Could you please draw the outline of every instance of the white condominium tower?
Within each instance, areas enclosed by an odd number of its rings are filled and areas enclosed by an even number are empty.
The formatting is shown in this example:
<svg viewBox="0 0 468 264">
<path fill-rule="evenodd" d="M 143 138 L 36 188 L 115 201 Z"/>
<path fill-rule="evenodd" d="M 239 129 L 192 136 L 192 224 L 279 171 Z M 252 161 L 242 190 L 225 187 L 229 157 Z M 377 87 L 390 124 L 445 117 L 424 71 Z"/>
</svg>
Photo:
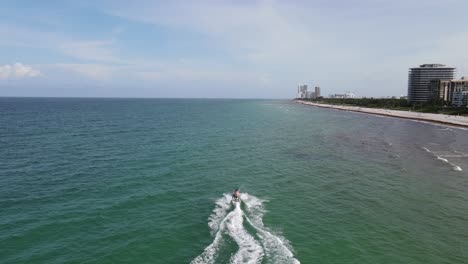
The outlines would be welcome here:
<svg viewBox="0 0 468 264">
<path fill-rule="evenodd" d="M 424 64 L 417 68 L 412 68 L 409 70 L 408 89 L 408 100 L 411 102 L 429 102 L 431 99 L 431 95 L 430 82 L 433 80 L 452 80 L 454 77 L 455 68 L 450 67 L 440 64 Z"/>
</svg>

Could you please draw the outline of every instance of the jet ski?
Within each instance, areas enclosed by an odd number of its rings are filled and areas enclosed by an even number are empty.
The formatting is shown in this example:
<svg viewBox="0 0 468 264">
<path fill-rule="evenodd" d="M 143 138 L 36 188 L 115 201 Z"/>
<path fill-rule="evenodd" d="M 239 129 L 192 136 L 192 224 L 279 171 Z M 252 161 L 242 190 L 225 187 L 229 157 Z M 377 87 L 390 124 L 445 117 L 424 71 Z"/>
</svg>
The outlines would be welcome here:
<svg viewBox="0 0 468 264">
<path fill-rule="evenodd" d="M 233 196 L 231 202 L 232 204 L 236 203 L 240 203 L 241 199 L 240 201 L 240 197 L 237 197 Z"/>
<path fill-rule="evenodd" d="M 232 198 L 231 203 L 234 204 L 237 202 L 238 204 L 240 201 L 240 196 L 239 189 L 235 189 L 232 195 Z"/>
</svg>

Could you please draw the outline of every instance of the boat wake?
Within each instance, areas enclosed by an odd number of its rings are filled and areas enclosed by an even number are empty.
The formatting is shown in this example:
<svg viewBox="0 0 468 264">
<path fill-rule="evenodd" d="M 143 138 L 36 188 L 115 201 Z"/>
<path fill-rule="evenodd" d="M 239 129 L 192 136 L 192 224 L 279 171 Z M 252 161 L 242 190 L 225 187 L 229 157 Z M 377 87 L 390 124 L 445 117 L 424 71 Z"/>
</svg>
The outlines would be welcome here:
<svg viewBox="0 0 468 264">
<path fill-rule="evenodd" d="M 192 264 L 211 263 L 215 263 L 224 244 L 228 244 L 229 240 L 234 241 L 238 248 L 236 252 L 231 252 L 230 263 L 262 263 L 262 261 L 268 263 L 301 263 L 295 259 L 288 241 L 280 235 L 274 233 L 266 228 L 263 223 L 263 216 L 265 212 L 263 205 L 264 201 L 252 195 L 246 193 L 242 193 L 240 203 L 235 203 L 234 209 L 232 209 L 230 194 L 225 194 L 215 202 L 215 208 L 208 220 L 208 225 L 214 238 L 212 243 L 197 257 L 191 262 Z"/>
</svg>

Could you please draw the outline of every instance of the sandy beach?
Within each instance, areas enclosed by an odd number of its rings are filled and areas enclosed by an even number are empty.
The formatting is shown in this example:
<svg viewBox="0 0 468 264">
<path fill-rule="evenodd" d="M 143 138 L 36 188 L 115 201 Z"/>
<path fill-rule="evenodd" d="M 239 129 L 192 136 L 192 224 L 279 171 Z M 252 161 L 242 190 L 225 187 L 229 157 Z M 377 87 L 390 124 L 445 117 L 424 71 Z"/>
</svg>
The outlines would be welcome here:
<svg viewBox="0 0 468 264">
<path fill-rule="evenodd" d="M 299 100 L 294 100 L 298 103 L 319 107 L 325 108 L 329 108 L 348 111 L 358 112 L 377 115 L 386 116 L 409 119 L 448 125 L 468 128 L 468 117 L 462 116 L 458 116 L 439 114 L 425 113 L 406 111 L 383 109 L 370 108 L 353 106 L 333 105 L 318 103 L 311 102 Z"/>
</svg>

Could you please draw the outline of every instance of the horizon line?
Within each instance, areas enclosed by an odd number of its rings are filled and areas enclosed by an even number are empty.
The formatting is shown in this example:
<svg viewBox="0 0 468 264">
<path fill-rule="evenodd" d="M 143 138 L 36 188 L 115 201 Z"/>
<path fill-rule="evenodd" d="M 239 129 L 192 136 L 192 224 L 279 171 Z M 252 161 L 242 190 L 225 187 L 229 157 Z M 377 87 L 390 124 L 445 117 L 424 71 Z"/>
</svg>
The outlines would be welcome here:
<svg viewBox="0 0 468 264">
<path fill-rule="evenodd" d="M 64 99 L 186 99 L 211 100 L 209 99 L 216 100 L 224 99 L 229 100 L 285 100 L 290 100 L 294 99 L 293 97 L 289 98 L 266 98 L 244 97 L 229 97 L 231 98 L 225 97 L 127 97 L 121 96 L 123 97 L 115 96 L 1 96 L 0 94 L 0 98 L 40 98 L 45 99 L 49 98 Z"/>
</svg>

